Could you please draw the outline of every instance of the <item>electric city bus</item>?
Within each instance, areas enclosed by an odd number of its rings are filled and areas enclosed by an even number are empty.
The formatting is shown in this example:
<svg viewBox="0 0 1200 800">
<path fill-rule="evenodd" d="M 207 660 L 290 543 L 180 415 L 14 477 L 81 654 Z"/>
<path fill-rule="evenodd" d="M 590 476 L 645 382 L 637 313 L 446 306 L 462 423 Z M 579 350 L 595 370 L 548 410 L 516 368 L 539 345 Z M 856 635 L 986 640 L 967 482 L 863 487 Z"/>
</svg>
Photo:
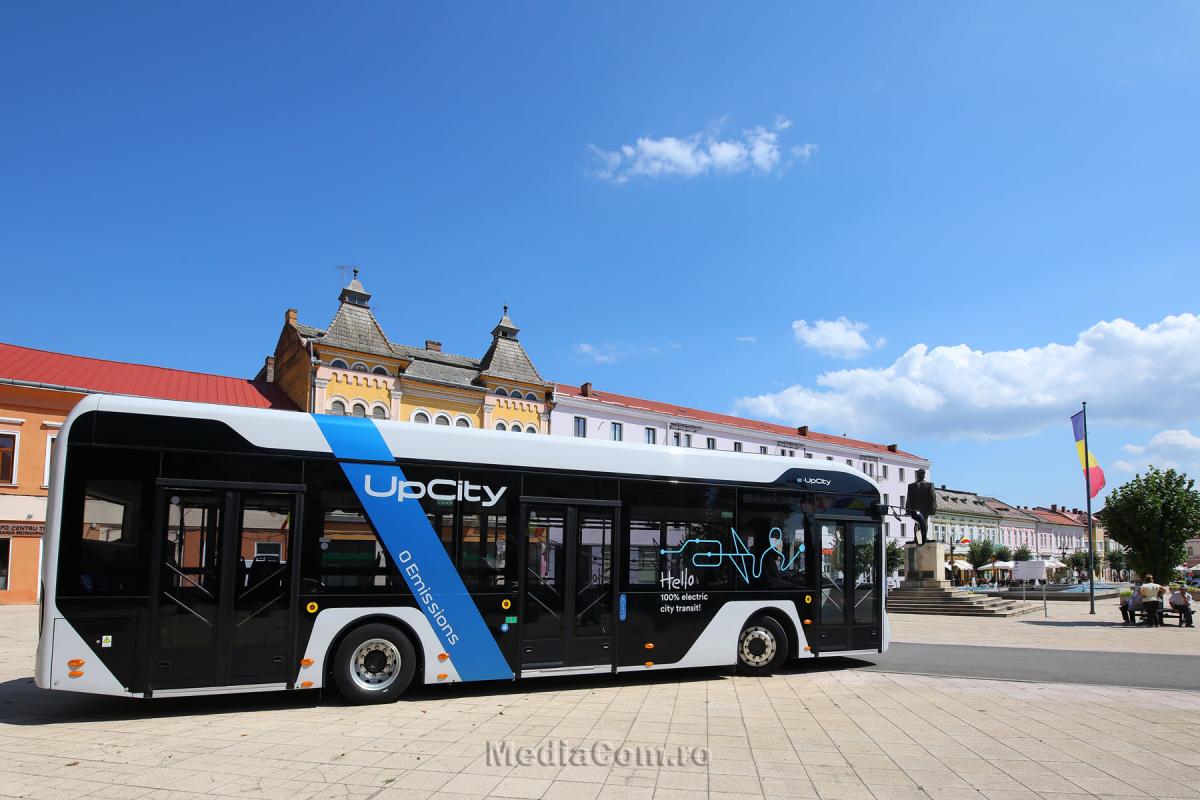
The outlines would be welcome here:
<svg viewBox="0 0 1200 800">
<path fill-rule="evenodd" d="M 44 545 L 42 607 L 36 673 L 39 688 L 146 698 L 335 686 L 352 702 L 392 701 L 411 685 L 728 665 L 748 674 L 769 675 L 790 658 L 884 651 L 888 645 L 880 491 L 868 476 L 833 462 L 796 463 L 771 456 L 667 447 L 113 396 L 88 396 L 70 413 L 57 440 Z"/>
</svg>

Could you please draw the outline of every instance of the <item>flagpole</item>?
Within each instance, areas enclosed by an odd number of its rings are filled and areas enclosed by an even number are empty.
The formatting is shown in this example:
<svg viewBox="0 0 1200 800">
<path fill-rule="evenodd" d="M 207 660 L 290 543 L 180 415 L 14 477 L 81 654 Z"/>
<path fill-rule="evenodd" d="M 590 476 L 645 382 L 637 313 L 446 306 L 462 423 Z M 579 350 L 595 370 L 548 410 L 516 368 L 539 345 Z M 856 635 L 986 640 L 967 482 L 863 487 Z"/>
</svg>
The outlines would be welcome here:
<svg viewBox="0 0 1200 800">
<path fill-rule="evenodd" d="M 1095 615 L 1095 560 L 1093 527 L 1091 507 L 1090 452 L 1088 445 L 1086 409 L 1086 400 L 1082 403 L 1084 442 L 1084 462 L 1085 482 L 1087 497 L 1086 508 L 1087 520 L 1089 583 L 1090 614 Z"/>
</svg>

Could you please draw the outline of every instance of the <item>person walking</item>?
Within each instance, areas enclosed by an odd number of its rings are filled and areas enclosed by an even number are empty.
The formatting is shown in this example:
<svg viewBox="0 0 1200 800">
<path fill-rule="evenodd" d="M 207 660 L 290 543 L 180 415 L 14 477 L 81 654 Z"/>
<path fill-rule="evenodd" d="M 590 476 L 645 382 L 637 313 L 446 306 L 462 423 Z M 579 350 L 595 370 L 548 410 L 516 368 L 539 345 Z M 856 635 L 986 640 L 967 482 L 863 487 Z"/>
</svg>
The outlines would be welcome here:
<svg viewBox="0 0 1200 800">
<path fill-rule="evenodd" d="M 1176 587 L 1174 592 L 1169 599 L 1170 606 L 1175 612 L 1180 614 L 1180 624 L 1190 628 L 1194 626 L 1193 622 L 1192 599 L 1190 594 L 1182 584 Z"/>
<path fill-rule="evenodd" d="M 1162 606 L 1163 587 L 1156 583 L 1152 575 L 1146 574 L 1140 588 L 1140 592 L 1146 617 L 1146 624 L 1152 627 L 1161 627 L 1162 621 L 1160 613 Z"/>
</svg>

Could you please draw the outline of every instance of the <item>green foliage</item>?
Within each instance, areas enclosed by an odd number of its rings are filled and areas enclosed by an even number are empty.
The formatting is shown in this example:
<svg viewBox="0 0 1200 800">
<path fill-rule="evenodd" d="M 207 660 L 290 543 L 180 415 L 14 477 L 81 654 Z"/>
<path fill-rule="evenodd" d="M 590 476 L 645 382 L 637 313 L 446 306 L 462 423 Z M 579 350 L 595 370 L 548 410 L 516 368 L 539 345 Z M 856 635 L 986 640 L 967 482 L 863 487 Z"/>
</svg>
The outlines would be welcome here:
<svg viewBox="0 0 1200 800">
<path fill-rule="evenodd" d="M 995 560 L 1002 561 L 1014 561 L 1013 551 L 1008 546 L 1001 546 L 996 549 L 994 556 Z"/>
<path fill-rule="evenodd" d="M 888 574 L 899 571 L 904 566 L 904 548 L 895 540 L 888 540 L 885 554 L 886 566 L 886 570 Z"/>
<path fill-rule="evenodd" d="M 1128 562 L 1126 554 L 1124 550 L 1119 548 L 1111 550 L 1107 553 L 1106 559 L 1109 566 L 1115 575 L 1119 577 L 1125 574 L 1128 567 Z"/>
<path fill-rule="evenodd" d="M 1185 557 L 1185 540 L 1200 528 L 1200 492 L 1196 491 L 1193 480 L 1173 469 L 1163 471 L 1152 466 L 1144 476 L 1139 474 L 1112 492 L 1098 516 L 1107 528 L 1110 538 L 1127 549 L 1128 567 L 1140 575 L 1152 574 L 1160 581 L 1169 580 L 1174 574 L 1174 569 Z"/>
<path fill-rule="evenodd" d="M 995 552 L 993 543 L 989 540 L 972 540 L 969 546 L 966 560 L 977 570 L 981 567 L 992 562 L 995 558 Z"/>
<path fill-rule="evenodd" d="M 1085 551 L 1077 551 L 1069 553 L 1065 561 L 1067 565 L 1076 576 L 1081 575 L 1086 576 L 1088 572 L 1089 562 L 1088 553 Z"/>
<path fill-rule="evenodd" d="M 1021 544 L 1013 554 L 1012 560 L 1017 561 L 1027 561 L 1032 560 L 1032 553 L 1027 545 Z"/>
</svg>

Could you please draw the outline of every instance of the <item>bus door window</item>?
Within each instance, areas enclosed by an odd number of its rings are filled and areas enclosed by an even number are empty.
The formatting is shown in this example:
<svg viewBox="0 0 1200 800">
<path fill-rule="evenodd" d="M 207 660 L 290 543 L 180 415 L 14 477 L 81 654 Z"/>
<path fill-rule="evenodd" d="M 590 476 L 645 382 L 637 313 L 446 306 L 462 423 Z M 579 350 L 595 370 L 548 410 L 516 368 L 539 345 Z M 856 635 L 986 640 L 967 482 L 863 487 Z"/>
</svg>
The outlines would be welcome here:
<svg viewBox="0 0 1200 800">
<path fill-rule="evenodd" d="M 841 522 L 825 521 L 819 523 L 819 529 L 821 545 L 821 619 L 824 624 L 837 624 L 845 622 L 845 559 L 846 555 L 845 540 L 845 524 Z"/>
<path fill-rule="evenodd" d="M 611 629 L 610 625 L 612 606 L 612 580 L 611 576 L 613 523 L 611 512 L 593 513 L 581 510 L 578 517 L 579 537 L 576 553 L 575 627 L 577 636 L 592 636 L 607 635 Z"/>
<path fill-rule="evenodd" d="M 220 493 L 180 493 L 170 496 L 167 524 L 164 538 L 159 603 L 163 646 L 177 649 L 208 648 L 214 646 L 220 593 L 220 534 L 222 525 L 224 495 Z"/>
<path fill-rule="evenodd" d="M 877 578 L 878 569 L 877 554 L 879 546 L 879 525 L 872 523 L 852 523 L 851 527 L 853 536 L 855 584 L 853 621 L 857 624 L 874 624 L 878 622 L 879 610 Z"/>
<path fill-rule="evenodd" d="M 565 512 L 558 509 L 531 509 L 528 516 L 527 536 L 526 593 L 524 634 L 527 639 L 556 639 L 562 636 L 562 625 L 565 608 L 565 572 L 563 563 L 565 556 Z"/>
<path fill-rule="evenodd" d="M 233 620 L 234 671 L 250 674 L 270 673 L 274 660 L 286 654 L 287 643 L 294 499 L 290 494 L 242 494 L 240 509 L 238 555 L 235 565 Z M 238 653 L 236 648 L 246 648 Z"/>
<path fill-rule="evenodd" d="M 753 557 L 748 562 L 749 583 L 756 588 L 802 588 L 808 584 L 805 553 L 806 519 L 800 496 L 793 494 L 741 491 L 739 495 L 738 526 L 737 530 L 742 542 Z"/>
</svg>

